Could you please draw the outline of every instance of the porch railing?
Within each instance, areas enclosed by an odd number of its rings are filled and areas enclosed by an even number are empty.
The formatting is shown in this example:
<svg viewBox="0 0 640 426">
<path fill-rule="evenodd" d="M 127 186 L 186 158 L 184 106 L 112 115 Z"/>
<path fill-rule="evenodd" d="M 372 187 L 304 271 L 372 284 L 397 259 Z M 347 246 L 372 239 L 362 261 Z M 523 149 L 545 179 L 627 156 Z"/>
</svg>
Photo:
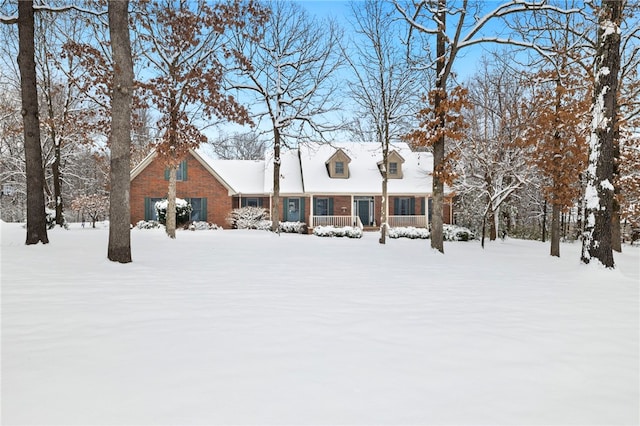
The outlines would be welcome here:
<svg viewBox="0 0 640 426">
<path fill-rule="evenodd" d="M 427 217 L 424 215 L 393 215 L 388 217 L 388 221 L 389 227 L 408 227 L 427 228 Z"/>
<path fill-rule="evenodd" d="M 343 227 L 347 226 L 358 227 L 363 230 L 363 225 L 359 217 L 360 216 L 336 216 L 332 215 L 330 216 L 312 216 L 312 227 L 323 226 L 328 226 Z"/>
</svg>

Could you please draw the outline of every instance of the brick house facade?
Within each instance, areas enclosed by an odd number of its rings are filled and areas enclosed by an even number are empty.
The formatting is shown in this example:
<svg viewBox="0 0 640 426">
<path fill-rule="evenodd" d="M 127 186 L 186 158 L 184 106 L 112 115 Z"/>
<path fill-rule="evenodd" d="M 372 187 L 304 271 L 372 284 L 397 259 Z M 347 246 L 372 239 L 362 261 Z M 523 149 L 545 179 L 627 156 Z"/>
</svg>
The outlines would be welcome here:
<svg viewBox="0 0 640 426">
<path fill-rule="evenodd" d="M 280 220 L 305 222 L 311 227 L 342 220 L 349 216 L 366 228 L 373 228 L 381 225 L 381 175 L 379 169 L 381 165 L 373 144 L 336 144 L 299 148 L 283 153 L 281 167 Z M 181 165 L 176 186 L 176 197 L 188 200 L 192 206 L 192 220 L 204 221 L 228 228 L 226 217 L 233 208 L 256 205 L 270 210 L 272 202 L 272 163 L 268 160 L 215 160 L 198 151 L 191 151 Z M 429 154 L 412 152 L 406 145 L 397 147 L 402 153 L 394 152 L 390 157 L 394 162 L 395 178 L 389 180 L 388 209 L 390 226 L 428 226 L 431 215 L 431 181 L 429 167 L 433 162 Z M 163 163 L 153 152 L 131 171 L 131 223 L 155 219 L 154 202 L 166 198 L 168 190 L 168 174 Z M 452 194 L 446 194 L 443 217 L 445 223 L 453 223 Z"/>
<path fill-rule="evenodd" d="M 186 158 L 186 174 L 183 179 L 176 182 L 176 197 L 189 200 L 198 199 L 204 202 L 204 210 L 199 220 L 226 226 L 225 217 L 232 208 L 232 199 L 229 195 L 229 189 L 222 183 L 193 155 L 189 154 Z M 134 225 L 139 221 L 152 219 L 150 210 L 152 201 L 166 198 L 168 190 L 168 181 L 165 177 L 166 168 L 162 161 L 155 157 L 138 171 L 131 180 L 130 200 L 131 210 L 131 220 Z M 138 170 L 134 169 L 132 174 Z"/>
</svg>

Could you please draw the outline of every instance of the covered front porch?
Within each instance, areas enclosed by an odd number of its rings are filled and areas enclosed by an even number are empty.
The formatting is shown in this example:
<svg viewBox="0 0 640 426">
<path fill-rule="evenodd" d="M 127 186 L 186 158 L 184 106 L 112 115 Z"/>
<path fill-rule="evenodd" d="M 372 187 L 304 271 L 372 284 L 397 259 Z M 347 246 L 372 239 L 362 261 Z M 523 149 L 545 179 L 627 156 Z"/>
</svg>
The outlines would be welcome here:
<svg viewBox="0 0 640 426">
<path fill-rule="evenodd" d="M 382 197 L 373 195 L 319 195 L 311 195 L 308 222 L 311 228 L 318 226 L 333 226 L 337 227 L 354 226 L 363 229 L 377 229 L 381 223 L 381 211 Z M 430 221 L 428 205 L 430 205 L 426 196 L 422 197 L 408 196 L 404 197 L 396 196 L 389 197 L 387 220 L 389 227 L 410 227 L 427 228 Z"/>
</svg>

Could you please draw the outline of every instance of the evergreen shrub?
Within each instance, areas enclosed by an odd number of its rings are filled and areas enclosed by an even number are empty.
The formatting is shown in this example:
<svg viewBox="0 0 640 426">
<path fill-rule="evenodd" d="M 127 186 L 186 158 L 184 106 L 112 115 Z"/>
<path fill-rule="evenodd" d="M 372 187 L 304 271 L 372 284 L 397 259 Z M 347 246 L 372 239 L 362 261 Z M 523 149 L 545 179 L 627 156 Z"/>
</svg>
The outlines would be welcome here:
<svg viewBox="0 0 640 426">
<path fill-rule="evenodd" d="M 190 214 L 192 209 L 190 204 L 184 199 L 176 198 L 176 226 L 180 226 L 185 224 L 190 221 Z M 166 225 L 166 213 L 168 205 L 168 200 L 164 199 L 159 201 L 155 203 L 155 208 L 158 216 L 158 220 L 162 225 Z"/>
</svg>

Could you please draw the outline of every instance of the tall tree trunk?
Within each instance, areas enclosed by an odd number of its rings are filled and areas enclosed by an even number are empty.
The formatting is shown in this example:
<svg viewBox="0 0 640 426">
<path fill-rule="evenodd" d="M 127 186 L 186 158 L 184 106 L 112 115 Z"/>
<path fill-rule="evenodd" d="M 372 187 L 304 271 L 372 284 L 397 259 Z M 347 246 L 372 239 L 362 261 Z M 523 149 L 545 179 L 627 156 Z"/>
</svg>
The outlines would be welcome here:
<svg viewBox="0 0 640 426">
<path fill-rule="evenodd" d="M 130 227 L 130 158 L 131 136 L 131 118 L 133 79 L 133 68 L 130 43 L 128 21 L 128 0 L 109 0 L 108 9 L 109 28 L 114 67 L 112 102 L 112 116 L 110 140 L 111 159 L 110 164 L 110 190 L 108 259 L 115 262 L 126 263 L 131 262 Z"/>
<path fill-rule="evenodd" d="M 550 255 L 556 257 L 560 257 L 560 218 L 561 208 L 562 208 L 559 204 L 553 203 L 552 206 L 552 220 L 551 224 L 550 249 Z"/>
<path fill-rule="evenodd" d="M 431 247 L 444 254 L 443 234 L 444 184 L 442 174 L 444 166 L 445 152 L 445 141 L 444 132 L 433 145 L 434 168 L 433 173 L 433 184 L 432 188 L 433 194 L 432 226 L 431 237 Z M 441 105 L 446 96 L 446 84 L 447 80 L 445 75 L 446 35 L 446 0 L 438 0 L 438 22 L 439 30 L 437 34 L 436 45 L 437 52 L 436 71 L 436 88 L 437 92 L 434 98 L 434 109 L 439 116 L 439 125 L 444 127 L 446 114 Z"/>
<path fill-rule="evenodd" d="M 383 160 L 382 183 L 381 215 L 381 222 L 379 244 L 386 244 L 386 238 L 388 226 L 388 166 L 389 168 L 388 159 L 388 143 L 384 143 L 383 148 Z"/>
<path fill-rule="evenodd" d="M 487 214 L 486 212 L 483 216 L 482 227 L 481 246 L 483 249 L 485 245 L 486 229 L 486 220 Z"/>
<path fill-rule="evenodd" d="M 543 243 L 546 242 L 546 230 L 547 210 L 547 203 L 546 198 L 543 205 L 543 209 L 542 228 L 542 236 L 541 240 Z"/>
<path fill-rule="evenodd" d="M 167 235 L 171 238 L 176 239 L 176 192 L 177 170 L 178 166 L 172 164 L 169 168 L 169 183 L 167 201 L 167 205 L 165 227 Z"/>
<path fill-rule="evenodd" d="M 21 84 L 22 112 L 24 127 L 24 135 L 27 188 L 27 228 L 26 245 L 48 243 L 45 208 L 44 191 L 44 173 L 42 163 L 42 156 L 40 136 L 40 126 L 38 112 L 38 98 L 36 80 L 34 36 L 34 17 L 33 0 L 18 1 L 18 22 L 19 44 L 18 64 L 20 70 Z"/>
<path fill-rule="evenodd" d="M 620 195 L 619 174 L 620 149 L 619 140 L 619 122 L 616 126 L 614 133 L 614 193 L 612 211 L 612 221 L 611 225 L 612 239 L 612 250 L 621 253 L 622 249 L 621 220 L 620 215 L 620 204 L 618 200 Z M 617 108 L 616 115 L 619 116 L 619 108 Z"/>
<path fill-rule="evenodd" d="M 60 226 L 64 226 L 63 211 L 62 188 L 61 157 L 61 139 L 57 130 L 57 126 L 53 101 L 53 91 L 51 78 L 51 74 L 48 64 L 45 59 L 44 68 L 45 66 L 44 77 L 44 94 L 47 104 L 47 111 L 49 123 L 49 135 L 54 147 L 54 160 L 51 166 L 53 189 L 53 196 L 55 211 L 55 223 Z M 47 46 L 43 46 L 45 50 L 45 57 L 49 54 L 47 50 Z"/>
<path fill-rule="evenodd" d="M 51 167 L 52 172 L 55 206 L 55 220 L 56 224 L 62 226 L 64 225 L 62 192 L 62 174 L 60 169 L 61 163 L 61 152 L 60 141 L 54 140 L 54 160 Z"/>
<path fill-rule="evenodd" d="M 603 0 L 599 14 L 598 39 L 596 58 L 593 117 L 590 141 L 590 150 L 585 197 L 586 207 L 585 228 L 581 258 L 581 262 L 588 263 L 595 258 L 608 268 L 614 268 L 614 261 L 611 242 L 611 229 L 614 189 L 613 185 L 614 177 L 613 169 L 614 163 L 614 132 L 617 125 L 617 107 L 618 77 L 620 66 L 620 26 L 624 4 L 621 0 Z"/>
<path fill-rule="evenodd" d="M 622 243 L 621 222 L 619 208 L 619 204 L 614 198 L 613 202 L 614 206 L 612 214 L 611 232 L 612 234 L 612 250 L 613 250 L 621 254 L 622 250 Z"/>
<path fill-rule="evenodd" d="M 271 228 L 272 232 L 279 232 L 280 212 L 280 172 L 281 160 L 280 156 L 281 146 L 281 139 L 279 130 L 274 122 L 274 163 L 273 186 L 273 192 L 271 210 L 272 227 Z"/>
</svg>

